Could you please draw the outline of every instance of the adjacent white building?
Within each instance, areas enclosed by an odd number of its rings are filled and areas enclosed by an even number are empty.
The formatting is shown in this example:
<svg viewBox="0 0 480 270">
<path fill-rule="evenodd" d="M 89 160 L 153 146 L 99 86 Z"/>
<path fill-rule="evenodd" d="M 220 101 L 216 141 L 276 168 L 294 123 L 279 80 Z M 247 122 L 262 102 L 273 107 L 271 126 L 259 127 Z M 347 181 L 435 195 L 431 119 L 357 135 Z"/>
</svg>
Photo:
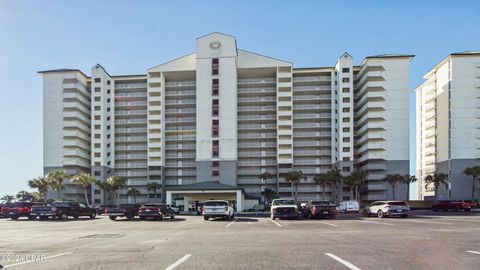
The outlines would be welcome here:
<svg viewBox="0 0 480 270">
<path fill-rule="evenodd" d="M 292 63 L 239 49 L 235 37 L 219 33 L 212 33 L 197 39 L 195 52 L 149 69 L 144 75 L 112 76 L 100 65 L 95 65 L 88 76 L 78 70 L 66 69 L 42 71 L 44 79 L 44 137 L 45 171 L 60 168 L 70 173 L 88 171 L 100 181 L 113 174 L 128 178 L 127 185 L 138 189 L 142 194 L 136 201 L 153 201 L 153 193 L 145 188 L 149 182 L 157 182 L 162 185 L 161 198 L 169 203 L 176 202 L 191 208 L 199 201 L 210 198 L 226 198 L 237 201 L 237 207 L 248 208 L 262 197 L 262 191 L 267 188 L 277 191 L 280 196 L 291 196 L 291 186 L 282 177 L 291 170 L 301 170 L 308 178 L 299 185 L 298 200 L 320 199 L 321 189 L 313 181 L 314 176 L 335 168 L 341 169 L 346 176 L 354 169 L 368 171 L 367 184 L 362 192 L 362 200 L 388 199 L 393 198 L 391 188 L 383 181 L 387 173 L 409 174 L 409 119 L 408 115 L 409 67 L 413 55 L 382 55 L 367 57 L 358 66 L 347 52 L 342 54 L 333 67 L 294 68 Z M 95 204 L 105 203 L 106 197 L 95 185 L 92 189 L 92 198 Z M 328 199 L 349 199 L 350 194 L 347 188 L 335 195 L 327 186 Z M 81 199 L 81 191 L 69 185 L 64 193 L 71 198 Z M 396 198 L 406 198 L 406 187 L 401 185 L 396 188 Z M 263 182 L 258 176 L 267 171 L 275 176 Z M 130 200 L 122 189 L 121 200 Z"/>
<path fill-rule="evenodd" d="M 416 154 L 418 186 L 418 199 L 434 199 L 434 187 L 426 187 L 424 179 L 427 175 L 440 172 L 448 174 L 451 182 L 450 188 L 440 187 L 439 197 L 445 199 L 449 198 L 456 199 L 471 199 L 472 178 L 462 174 L 465 168 L 479 165 L 480 149 L 480 109 L 480 52 L 462 52 L 450 54 L 424 76 L 425 82 L 416 88 L 416 111 L 417 149 Z"/>
</svg>

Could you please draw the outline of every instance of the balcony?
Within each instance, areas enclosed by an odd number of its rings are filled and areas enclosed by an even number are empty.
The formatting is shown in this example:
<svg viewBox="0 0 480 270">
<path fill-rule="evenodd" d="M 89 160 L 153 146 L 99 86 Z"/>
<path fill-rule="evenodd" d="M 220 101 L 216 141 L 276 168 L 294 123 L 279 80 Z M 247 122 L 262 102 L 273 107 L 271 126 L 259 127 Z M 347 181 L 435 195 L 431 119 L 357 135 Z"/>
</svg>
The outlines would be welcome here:
<svg viewBox="0 0 480 270">
<path fill-rule="evenodd" d="M 255 114 L 257 115 L 239 115 L 237 118 L 237 120 L 241 121 L 246 120 L 250 120 L 254 121 L 255 120 L 259 121 L 266 120 L 276 120 L 276 115 L 261 115 Z"/>
<path fill-rule="evenodd" d="M 128 137 L 123 136 L 119 137 L 116 137 L 115 140 L 117 142 L 145 142 L 147 141 L 147 137 L 145 136 L 136 136 Z"/>
<path fill-rule="evenodd" d="M 173 108 L 169 108 L 165 110 L 165 113 L 170 114 L 194 114 L 196 113 L 196 109 L 192 108 L 179 108 L 177 109 Z"/>
<path fill-rule="evenodd" d="M 320 110 L 322 109 L 327 110 L 331 110 L 331 105 L 329 104 L 294 104 L 293 107 L 294 110 Z"/>
<path fill-rule="evenodd" d="M 332 96 L 328 94 L 323 94 L 319 95 L 294 95 L 293 98 L 294 101 L 304 101 L 321 100 L 331 100 L 332 98 Z"/>
<path fill-rule="evenodd" d="M 165 129 L 167 131 L 194 131 L 196 130 L 196 126 L 166 126 Z"/>
<path fill-rule="evenodd" d="M 276 93 L 277 89 L 274 87 L 267 87 L 263 88 L 238 88 L 237 93 L 240 94 L 258 93 Z"/>
<path fill-rule="evenodd" d="M 295 146 L 293 147 L 331 147 L 332 145 L 332 144 L 329 140 L 328 142 L 314 141 L 294 141 L 293 145 Z"/>
<path fill-rule="evenodd" d="M 165 82 L 165 86 L 168 87 L 174 87 L 191 86 L 196 86 L 196 81 L 172 81 L 168 82 Z"/>
<path fill-rule="evenodd" d="M 259 103 L 257 102 L 274 102 L 276 101 L 276 97 L 274 96 L 262 96 L 260 97 L 240 97 L 236 100 L 240 103 L 253 102 Z"/>
<path fill-rule="evenodd" d="M 145 92 L 117 92 L 116 94 L 115 92 L 115 97 L 124 98 L 136 98 L 147 97 L 147 93 Z"/>
<path fill-rule="evenodd" d="M 247 79 L 239 79 L 237 80 L 237 84 L 255 84 L 272 83 L 276 83 L 276 78 L 251 78 Z"/>
<path fill-rule="evenodd" d="M 327 85 L 319 86 L 315 86 L 311 85 L 313 86 L 294 86 L 293 89 L 294 92 L 307 91 L 331 91 L 331 86 Z M 295 78 L 294 76 L 294 82 L 295 80 L 296 76 Z"/>
<path fill-rule="evenodd" d="M 147 111 L 145 110 L 115 110 L 115 114 L 116 116 L 133 115 L 146 115 L 147 113 Z"/>
<path fill-rule="evenodd" d="M 324 151 L 316 150 L 294 150 L 293 155 L 296 156 L 318 156 L 322 155 L 325 156 L 329 156 L 333 153 L 330 151 L 322 150 Z"/>
<path fill-rule="evenodd" d="M 196 104 L 196 100 L 194 99 L 167 99 L 165 102 L 166 105 L 191 105 Z"/>
<path fill-rule="evenodd" d="M 186 135 L 182 136 L 166 136 L 166 140 L 171 141 L 187 141 L 196 140 L 196 136 L 194 135 Z"/>
<path fill-rule="evenodd" d="M 115 125 L 133 124 L 147 124 L 147 119 L 117 119 L 119 120 L 115 120 Z"/>
<path fill-rule="evenodd" d="M 277 127 L 277 125 L 275 124 L 256 124 L 258 125 L 252 124 L 248 125 L 244 124 L 245 125 L 238 125 L 237 128 L 239 130 L 255 130 L 272 129 L 276 129 Z"/>
<path fill-rule="evenodd" d="M 126 84 L 122 83 L 123 84 L 117 83 L 119 84 L 115 84 L 115 89 L 140 89 L 147 88 L 147 83 L 130 83 Z"/>
<path fill-rule="evenodd" d="M 249 152 L 244 151 L 240 151 L 239 153 L 238 151 L 238 157 L 243 158 L 253 158 L 272 157 L 276 157 L 277 153 L 274 151 L 265 151 L 262 155 L 262 151 L 247 151 Z"/>
<path fill-rule="evenodd" d="M 129 146 L 115 146 L 115 151 L 145 151 L 147 150 L 147 146 L 145 145 L 140 145 L 136 146 L 132 145 L 127 145 Z"/>
<path fill-rule="evenodd" d="M 180 91 L 176 90 L 178 91 L 166 91 L 165 94 L 166 97 L 183 96 L 194 96 L 196 95 L 196 91 L 194 90 L 188 90 Z"/>
<path fill-rule="evenodd" d="M 116 128 L 115 131 L 116 134 L 125 133 L 145 133 L 147 132 L 147 128 Z"/>
<path fill-rule="evenodd" d="M 294 76 L 293 78 L 293 82 L 307 82 L 324 81 L 331 81 L 331 77 L 327 76 Z"/>
<path fill-rule="evenodd" d="M 196 118 L 194 117 L 181 117 L 177 118 L 167 118 L 165 119 L 166 123 L 194 123 L 196 122 Z"/>
<path fill-rule="evenodd" d="M 241 133 L 237 135 L 239 139 L 275 139 L 276 137 L 276 133 L 245 133 Z"/>
<path fill-rule="evenodd" d="M 307 138 L 314 137 L 312 138 L 323 137 L 331 137 L 332 135 L 332 133 L 330 132 L 294 132 L 293 135 L 294 138 L 300 138 L 304 137 Z"/>
<path fill-rule="evenodd" d="M 263 148 L 267 147 L 270 148 L 274 147 L 275 148 L 277 147 L 277 143 L 275 142 L 250 142 L 246 143 L 238 143 L 238 147 L 241 148 Z"/>
<path fill-rule="evenodd" d="M 196 149 L 195 144 L 181 144 L 181 146 L 176 144 L 166 144 L 165 149 L 168 150 L 174 150 L 178 151 L 185 150 L 194 150 Z"/>
<path fill-rule="evenodd" d="M 329 113 L 324 113 L 310 114 L 296 113 L 293 115 L 293 119 L 311 119 L 326 118 L 330 118 L 333 116 Z"/>
<path fill-rule="evenodd" d="M 120 107 L 131 107 L 146 106 L 147 104 L 147 102 L 145 101 L 131 101 L 129 102 L 115 102 L 115 106 Z"/>
<path fill-rule="evenodd" d="M 143 159 L 147 159 L 147 155 L 145 154 L 117 154 L 116 156 L 115 154 L 115 159 L 118 160 L 128 160 Z"/>
<path fill-rule="evenodd" d="M 196 155 L 193 153 L 176 152 L 166 153 L 166 158 L 169 159 L 192 159 L 196 158 Z"/>
<path fill-rule="evenodd" d="M 329 122 L 327 123 L 294 123 L 293 128 L 329 128 L 331 127 L 331 123 Z"/>
<path fill-rule="evenodd" d="M 276 110 L 276 106 L 238 106 L 238 109 L 236 109 L 240 112 L 258 111 L 274 111 Z"/>
</svg>

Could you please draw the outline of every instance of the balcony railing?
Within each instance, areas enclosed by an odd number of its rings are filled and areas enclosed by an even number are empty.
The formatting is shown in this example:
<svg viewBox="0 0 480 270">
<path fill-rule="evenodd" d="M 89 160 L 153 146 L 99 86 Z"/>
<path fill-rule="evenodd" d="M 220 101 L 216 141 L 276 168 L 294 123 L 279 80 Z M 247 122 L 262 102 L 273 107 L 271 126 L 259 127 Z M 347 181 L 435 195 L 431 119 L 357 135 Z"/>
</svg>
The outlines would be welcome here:
<svg viewBox="0 0 480 270">
<path fill-rule="evenodd" d="M 266 83 L 274 83 L 276 82 L 276 78 L 251 78 L 249 79 L 238 79 L 237 82 L 239 84 L 249 84 Z"/>
<path fill-rule="evenodd" d="M 312 100 L 327 99 L 331 99 L 332 97 L 333 96 L 326 94 L 322 94 L 324 95 L 294 95 L 293 98 L 294 101 L 303 100 Z"/>
<path fill-rule="evenodd" d="M 139 88 L 147 88 L 147 83 L 134 83 L 122 84 L 118 83 L 120 84 L 115 84 L 115 89 L 122 89 Z"/>
<path fill-rule="evenodd" d="M 276 115 L 239 115 L 237 119 L 240 120 L 274 120 L 276 119 Z"/>
<path fill-rule="evenodd" d="M 146 124 L 147 122 L 147 120 L 145 119 L 118 119 L 120 120 L 115 120 L 115 123 L 116 125 L 121 124 Z"/>
<path fill-rule="evenodd" d="M 276 110 L 276 106 L 239 106 L 238 109 L 238 111 L 257 111 L 272 110 Z"/>
<path fill-rule="evenodd" d="M 238 129 L 241 130 L 259 129 L 276 129 L 277 125 L 275 124 L 266 124 L 262 125 L 260 124 L 254 125 L 256 124 L 252 124 L 250 125 L 238 125 Z"/>
<path fill-rule="evenodd" d="M 147 104 L 147 102 L 145 101 L 131 101 L 129 102 L 115 102 L 115 106 L 146 106 Z"/>
<path fill-rule="evenodd" d="M 196 81 L 172 81 L 168 82 L 165 82 L 165 86 L 194 86 L 196 85 Z"/>
<path fill-rule="evenodd" d="M 331 79 L 331 77 L 327 76 L 295 76 L 294 78 L 293 76 L 293 81 L 296 82 L 300 82 L 317 81 L 330 81 Z"/>
<path fill-rule="evenodd" d="M 147 113 L 147 111 L 145 110 L 116 110 L 115 113 L 115 115 L 146 115 Z"/>
<path fill-rule="evenodd" d="M 238 88 L 238 90 L 237 90 L 239 94 L 250 93 L 274 93 L 278 90 L 274 87 L 266 87 L 264 88 Z"/>
<path fill-rule="evenodd" d="M 147 93 L 145 92 L 118 92 L 120 93 L 115 93 L 115 97 L 147 97 Z"/>
</svg>

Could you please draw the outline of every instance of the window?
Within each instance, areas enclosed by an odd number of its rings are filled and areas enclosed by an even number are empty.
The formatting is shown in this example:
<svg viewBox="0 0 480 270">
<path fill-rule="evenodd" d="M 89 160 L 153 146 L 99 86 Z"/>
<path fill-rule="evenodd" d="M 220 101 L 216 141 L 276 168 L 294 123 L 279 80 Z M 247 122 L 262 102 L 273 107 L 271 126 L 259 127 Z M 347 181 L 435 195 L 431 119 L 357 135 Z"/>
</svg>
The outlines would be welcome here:
<svg viewBox="0 0 480 270">
<path fill-rule="evenodd" d="M 212 157 L 217 158 L 218 158 L 219 154 L 219 141 L 217 140 L 213 140 L 212 143 Z"/>
<path fill-rule="evenodd" d="M 94 176 L 100 176 L 101 174 L 101 172 L 99 171 L 94 171 Z"/>
<path fill-rule="evenodd" d="M 346 97 L 348 98 L 344 98 L 341 100 L 345 103 L 350 102 L 350 98 Z"/>
<path fill-rule="evenodd" d="M 214 119 L 213 121 L 212 119 L 212 136 L 218 136 L 219 132 L 219 121 L 218 119 Z"/>
<path fill-rule="evenodd" d="M 94 146 L 94 148 L 100 148 L 100 143 L 95 143 Z"/>
<path fill-rule="evenodd" d="M 98 92 L 97 93 L 101 91 L 101 88 L 99 87 L 95 87 L 94 90 L 94 92 Z"/>
<path fill-rule="evenodd" d="M 348 68 L 342 68 L 342 73 L 349 73 L 350 71 L 350 69 Z"/>
<path fill-rule="evenodd" d="M 350 81 L 350 79 L 348 78 L 343 78 L 342 81 L 344 83 L 349 83 Z"/>
<path fill-rule="evenodd" d="M 101 78 L 94 78 L 94 82 L 96 83 L 100 83 L 101 82 Z"/>
<path fill-rule="evenodd" d="M 350 161 L 350 157 L 345 157 L 344 156 L 343 161 Z"/>
<path fill-rule="evenodd" d="M 349 93 L 350 92 L 350 88 L 342 88 L 342 92 L 345 93 Z"/>
<path fill-rule="evenodd" d="M 212 61 L 212 75 L 218 75 L 219 71 L 219 59 L 217 58 L 213 58 Z"/>
<path fill-rule="evenodd" d="M 350 112 L 350 108 L 348 107 L 346 107 L 341 110 L 344 112 Z"/>
<path fill-rule="evenodd" d="M 111 81 L 109 80 L 107 80 L 107 85 L 110 85 Z"/>
<path fill-rule="evenodd" d="M 94 157 L 100 157 L 101 156 L 100 153 L 94 153 Z"/>
<path fill-rule="evenodd" d="M 94 192 L 95 195 L 100 195 L 101 194 L 101 190 L 99 190 L 95 189 Z"/>
<path fill-rule="evenodd" d="M 100 125 L 94 125 L 94 129 L 98 130 L 99 128 L 100 130 Z"/>
<path fill-rule="evenodd" d="M 100 166 L 100 162 L 96 162 L 95 161 L 94 166 Z"/>
<path fill-rule="evenodd" d="M 95 115 L 94 118 L 96 120 L 100 120 L 100 118 L 101 120 L 100 115 Z"/>
<path fill-rule="evenodd" d="M 100 139 L 101 137 L 101 135 L 99 134 L 95 134 L 94 137 L 96 139 Z"/>
<path fill-rule="evenodd" d="M 215 167 L 219 167 L 219 161 L 212 161 L 212 166 Z"/>
<path fill-rule="evenodd" d="M 95 96 L 94 101 L 101 101 L 101 98 L 100 97 L 96 97 Z"/>
<path fill-rule="evenodd" d="M 107 118 L 107 121 L 110 121 L 111 119 L 111 117 L 109 115 Z"/>
<path fill-rule="evenodd" d="M 346 117 L 345 116 L 342 120 L 342 122 L 347 123 L 349 123 L 350 122 L 350 118 Z"/>
<path fill-rule="evenodd" d="M 107 100 L 107 103 L 110 103 L 111 101 L 111 99 L 109 97 Z"/>
<path fill-rule="evenodd" d="M 107 91 L 107 94 L 110 94 L 111 92 L 111 90 L 109 88 Z"/>
<path fill-rule="evenodd" d="M 213 101 L 212 99 L 212 115 L 214 116 L 218 116 L 219 112 L 219 101 L 218 99 L 214 99 Z"/>
<path fill-rule="evenodd" d="M 107 111 L 108 112 L 110 112 L 110 108 L 108 106 Z"/>
<path fill-rule="evenodd" d="M 212 95 L 215 96 L 219 95 L 219 79 L 213 79 L 212 82 Z"/>
<path fill-rule="evenodd" d="M 350 147 L 343 147 L 342 151 L 345 152 L 350 152 Z"/>
<path fill-rule="evenodd" d="M 96 111 L 100 111 L 101 109 L 101 107 L 99 106 L 95 106 L 94 109 Z"/>
<path fill-rule="evenodd" d="M 350 167 L 343 167 L 342 170 L 344 172 L 350 172 Z"/>
<path fill-rule="evenodd" d="M 350 128 L 349 127 L 345 127 L 345 129 L 344 127 L 342 131 L 345 132 L 350 132 Z"/>
<path fill-rule="evenodd" d="M 212 172 L 212 176 L 219 176 L 219 171 L 217 170 L 213 170 Z"/>
<path fill-rule="evenodd" d="M 341 140 L 343 140 L 343 142 L 350 142 L 350 137 L 345 137 Z"/>
</svg>

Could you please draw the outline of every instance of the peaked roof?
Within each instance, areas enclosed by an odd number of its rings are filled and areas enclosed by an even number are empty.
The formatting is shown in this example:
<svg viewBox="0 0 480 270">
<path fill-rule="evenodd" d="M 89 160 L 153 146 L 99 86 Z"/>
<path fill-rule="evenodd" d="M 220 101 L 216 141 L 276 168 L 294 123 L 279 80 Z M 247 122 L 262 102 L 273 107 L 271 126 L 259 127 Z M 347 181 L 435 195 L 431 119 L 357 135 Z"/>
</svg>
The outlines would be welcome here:
<svg viewBox="0 0 480 270">
<path fill-rule="evenodd" d="M 198 39 L 202 38 L 212 35 L 217 34 L 231 37 L 236 39 L 236 37 L 232 35 L 227 34 L 215 31 L 210 33 L 209 33 L 202 36 L 195 38 Z"/>
<path fill-rule="evenodd" d="M 187 185 L 181 185 L 168 187 L 165 189 L 170 190 L 240 190 L 244 191 L 243 190 L 242 188 L 217 182 L 215 181 L 209 181 L 205 182 L 201 182 L 193 184 Z"/>
</svg>

